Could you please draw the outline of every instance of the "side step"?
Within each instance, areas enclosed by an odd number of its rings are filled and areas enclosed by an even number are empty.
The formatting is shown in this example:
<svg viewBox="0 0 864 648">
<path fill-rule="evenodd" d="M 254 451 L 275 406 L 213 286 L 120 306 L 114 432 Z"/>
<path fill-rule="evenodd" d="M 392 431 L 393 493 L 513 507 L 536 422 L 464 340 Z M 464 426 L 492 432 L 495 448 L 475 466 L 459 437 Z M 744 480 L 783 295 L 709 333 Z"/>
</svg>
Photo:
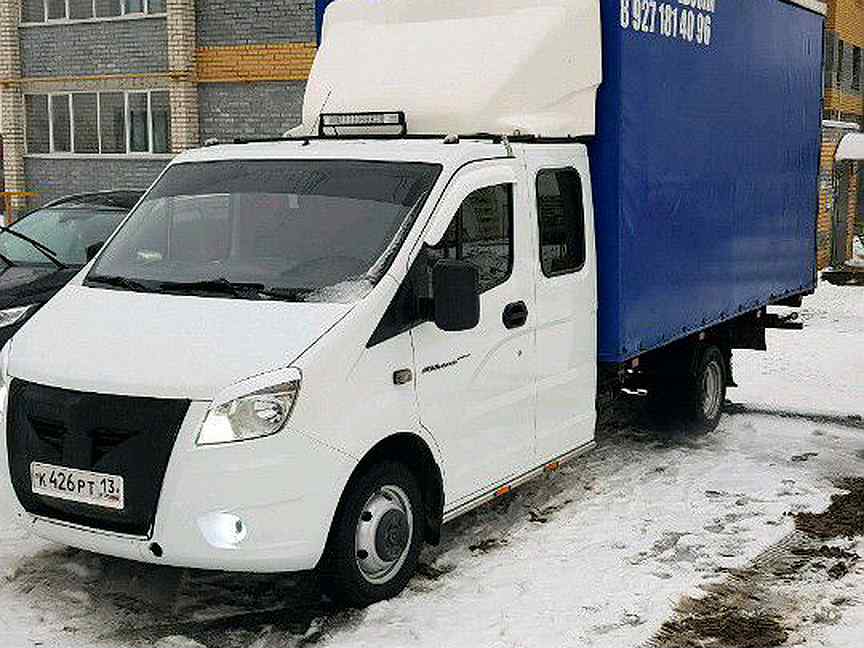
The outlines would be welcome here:
<svg viewBox="0 0 864 648">
<path fill-rule="evenodd" d="M 474 509 L 497 498 L 508 494 L 518 487 L 546 473 L 558 471 L 562 465 L 596 448 L 596 442 L 592 441 L 569 452 L 522 475 L 503 482 L 489 491 L 485 491 L 480 495 L 454 507 L 444 513 L 443 522 L 445 524 Z"/>
</svg>

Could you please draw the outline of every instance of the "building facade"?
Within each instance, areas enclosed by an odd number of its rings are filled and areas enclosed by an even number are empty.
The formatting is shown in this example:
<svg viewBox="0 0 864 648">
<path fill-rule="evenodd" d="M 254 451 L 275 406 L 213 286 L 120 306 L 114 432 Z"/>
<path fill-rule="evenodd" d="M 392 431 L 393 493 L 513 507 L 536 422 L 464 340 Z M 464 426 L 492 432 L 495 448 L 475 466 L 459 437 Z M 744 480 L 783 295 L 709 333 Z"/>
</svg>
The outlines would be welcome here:
<svg viewBox="0 0 864 648">
<path fill-rule="evenodd" d="M 300 122 L 304 86 L 317 49 L 320 20 L 327 0 L 0 0 L 0 133 L 3 145 L 2 169 L 7 192 L 34 192 L 33 197 L 16 199 L 16 208 L 39 204 L 65 194 L 102 189 L 147 187 L 174 154 L 212 139 L 230 141 L 237 137 L 275 136 Z"/>
<path fill-rule="evenodd" d="M 825 66 L 824 129 L 822 153 L 822 171 L 820 181 L 820 206 L 818 236 L 818 257 L 820 269 L 832 265 L 840 265 L 851 256 L 854 235 L 864 235 L 864 184 L 860 177 L 861 169 L 850 163 L 845 163 L 835 168 L 834 157 L 838 143 L 845 134 L 860 131 L 864 126 L 864 63 L 862 59 L 864 48 L 864 0 L 829 0 L 825 36 Z"/>
<path fill-rule="evenodd" d="M 14 200 L 18 210 L 69 193 L 101 189 L 147 187 L 174 154 L 212 139 L 230 141 L 238 137 L 277 136 L 300 121 L 304 87 L 317 49 L 322 14 L 329 0 L 0 0 L 0 164 L 6 191 L 34 193 Z M 864 126 L 862 51 L 864 44 L 864 0 L 829 0 L 825 42 L 825 117 L 818 234 L 819 266 L 826 267 L 852 251 L 852 233 L 860 227 L 863 185 L 850 167 L 837 169 L 841 209 L 836 209 L 834 151 L 841 135 Z"/>
</svg>

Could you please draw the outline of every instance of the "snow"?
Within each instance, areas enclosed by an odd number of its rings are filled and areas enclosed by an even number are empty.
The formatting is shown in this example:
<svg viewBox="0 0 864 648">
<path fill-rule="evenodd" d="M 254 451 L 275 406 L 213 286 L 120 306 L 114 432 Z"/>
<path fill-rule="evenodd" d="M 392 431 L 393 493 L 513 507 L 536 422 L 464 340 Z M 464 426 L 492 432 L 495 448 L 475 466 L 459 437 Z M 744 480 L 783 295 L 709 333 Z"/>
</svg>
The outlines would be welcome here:
<svg viewBox="0 0 864 648">
<path fill-rule="evenodd" d="M 304 301 L 308 303 L 318 303 L 351 304 L 359 301 L 366 297 L 369 293 L 374 288 L 374 284 L 368 279 L 357 279 L 355 280 L 347 280 L 332 286 L 321 288 L 304 297 Z"/>
<path fill-rule="evenodd" d="M 31 538 L 5 520 L 0 523 L 0 647 L 112 648 L 284 648 L 310 642 L 323 646 L 356 648 L 562 646 L 612 647 L 645 645 L 673 615 L 683 596 L 701 597 L 736 568 L 752 567 L 759 556 L 771 555 L 795 537 L 792 513 L 827 509 L 837 475 L 864 475 L 864 420 L 864 359 L 864 288 L 822 286 L 801 311 L 806 330 L 770 332 L 769 353 L 735 353 L 736 381 L 742 386 L 729 394 L 735 406 L 716 432 L 696 437 L 674 432 L 657 433 L 629 420 L 601 432 L 597 451 L 564 467 L 560 473 L 529 485 L 446 526 L 442 546 L 424 551 L 421 572 L 402 596 L 360 612 L 333 611 L 303 579 L 212 574 L 150 567 L 61 548 Z M 864 566 L 859 561 L 843 579 L 832 580 L 814 569 L 772 589 L 772 597 L 793 602 L 783 608 L 791 645 L 859 648 L 864 614 Z M 844 543 L 864 557 L 864 542 Z"/>
</svg>

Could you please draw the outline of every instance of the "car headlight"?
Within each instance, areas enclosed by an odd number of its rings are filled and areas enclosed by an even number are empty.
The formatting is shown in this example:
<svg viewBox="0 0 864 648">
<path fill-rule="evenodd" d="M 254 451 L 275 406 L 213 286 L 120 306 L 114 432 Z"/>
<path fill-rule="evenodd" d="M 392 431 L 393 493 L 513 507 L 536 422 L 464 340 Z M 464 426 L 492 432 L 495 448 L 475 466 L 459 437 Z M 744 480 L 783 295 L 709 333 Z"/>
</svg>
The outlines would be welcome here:
<svg viewBox="0 0 864 648">
<path fill-rule="evenodd" d="M 0 328 L 3 328 L 15 325 L 26 319 L 27 317 L 38 309 L 38 305 L 27 305 L 29 306 L 17 307 L 0 311 Z"/>
<path fill-rule="evenodd" d="M 222 403 L 216 403 L 209 410 L 199 433 L 197 443 L 200 446 L 223 444 L 261 438 L 274 435 L 283 430 L 290 418 L 300 391 L 300 381 L 292 381 L 268 388 Z"/>
</svg>

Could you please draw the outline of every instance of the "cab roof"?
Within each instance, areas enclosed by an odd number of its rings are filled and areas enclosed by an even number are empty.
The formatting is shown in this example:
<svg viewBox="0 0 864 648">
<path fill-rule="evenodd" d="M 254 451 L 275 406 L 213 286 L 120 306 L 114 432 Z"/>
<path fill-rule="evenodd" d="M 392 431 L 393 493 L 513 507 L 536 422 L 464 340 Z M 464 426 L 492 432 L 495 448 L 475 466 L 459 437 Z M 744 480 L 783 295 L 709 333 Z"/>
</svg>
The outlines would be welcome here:
<svg viewBox="0 0 864 648">
<path fill-rule="evenodd" d="M 459 139 L 456 143 L 446 143 L 443 136 L 439 138 L 363 139 L 286 139 L 278 141 L 258 142 L 210 146 L 185 152 L 173 160 L 172 165 L 188 163 L 201 163 L 231 160 L 281 160 L 316 159 L 345 159 L 371 161 L 414 162 L 440 164 L 445 167 L 459 166 L 467 162 L 480 159 L 508 157 L 508 147 L 498 138 Z"/>
</svg>

